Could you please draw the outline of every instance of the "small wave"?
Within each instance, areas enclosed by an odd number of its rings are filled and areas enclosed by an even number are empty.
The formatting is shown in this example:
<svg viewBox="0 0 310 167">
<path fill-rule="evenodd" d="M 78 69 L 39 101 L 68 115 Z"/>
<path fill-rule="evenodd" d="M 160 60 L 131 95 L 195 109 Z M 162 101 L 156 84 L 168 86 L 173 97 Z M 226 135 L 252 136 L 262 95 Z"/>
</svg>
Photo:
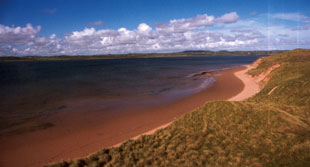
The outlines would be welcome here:
<svg viewBox="0 0 310 167">
<path fill-rule="evenodd" d="M 215 82 L 216 81 L 214 77 L 207 77 L 202 83 L 196 87 L 194 87 L 187 89 L 178 89 L 174 90 L 170 89 L 169 91 L 161 92 L 164 96 L 172 98 L 172 97 L 177 99 L 180 98 L 188 96 L 199 92 L 212 86 Z"/>
<path fill-rule="evenodd" d="M 202 91 L 200 90 L 205 89 L 211 87 L 215 82 L 216 81 L 214 77 L 209 77 L 205 79 L 200 85 L 197 89 L 199 90 L 197 91 Z"/>
<path fill-rule="evenodd" d="M 172 87 L 165 87 L 167 88 L 163 88 L 159 90 L 152 90 L 148 93 L 153 94 L 157 94 L 165 92 L 170 91 L 174 88 Z"/>
</svg>

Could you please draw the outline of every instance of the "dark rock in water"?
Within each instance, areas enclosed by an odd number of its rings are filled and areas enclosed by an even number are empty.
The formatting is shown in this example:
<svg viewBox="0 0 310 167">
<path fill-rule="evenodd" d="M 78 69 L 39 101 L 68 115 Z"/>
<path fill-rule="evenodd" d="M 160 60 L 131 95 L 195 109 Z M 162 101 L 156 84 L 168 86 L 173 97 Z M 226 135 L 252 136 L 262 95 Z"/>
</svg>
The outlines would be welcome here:
<svg viewBox="0 0 310 167">
<path fill-rule="evenodd" d="M 202 72 L 198 74 L 194 74 L 193 77 L 211 77 L 215 75 L 217 73 L 214 71 L 210 71 L 212 72 Z"/>
<path fill-rule="evenodd" d="M 59 110 L 67 108 L 67 106 L 65 105 L 60 105 L 62 106 L 58 106 L 57 109 Z"/>
</svg>

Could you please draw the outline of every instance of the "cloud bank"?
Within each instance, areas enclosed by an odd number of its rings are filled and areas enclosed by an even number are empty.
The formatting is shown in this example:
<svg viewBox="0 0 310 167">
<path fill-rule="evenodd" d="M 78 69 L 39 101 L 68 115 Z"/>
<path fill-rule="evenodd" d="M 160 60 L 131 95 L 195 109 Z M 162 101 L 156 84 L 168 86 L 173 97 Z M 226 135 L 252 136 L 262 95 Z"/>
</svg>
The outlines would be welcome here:
<svg viewBox="0 0 310 167">
<path fill-rule="evenodd" d="M 308 17 L 299 13 L 279 13 L 271 15 L 271 17 L 278 19 L 293 21 L 302 22 L 310 22 L 310 17 Z"/>
<path fill-rule="evenodd" d="M 139 24 L 136 29 L 130 30 L 125 28 L 113 29 L 100 29 L 96 30 L 94 27 L 86 28 L 81 31 L 74 31 L 61 37 L 52 34 L 47 37 L 40 35 L 41 27 L 28 24 L 24 27 L 12 27 L 0 25 L 0 56 L 11 56 L 40 55 L 44 56 L 55 55 L 100 54 L 134 53 L 139 52 L 167 52 L 189 50 L 261 50 L 272 49 L 275 45 L 286 47 L 290 45 L 298 40 L 299 44 L 308 44 L 307 41 L 293 38 L 295 33 L 308 30 L 308 27 L 303 27 L 287 28 L 279 26 L 271 26 L 267 27 L 257 22 L 249 20 L 240 20 L 239 15 L 235 12 L 231 12 L 218 17 L 206 14 L 200 15 L 190 18 L 175 19 L 168 22 L 158 24 L 153 27 L 145 23 Z M 283 19 L 292 19 L 296 16 L 275 15 L 275 17 Z M 94 26 L 103 25 L 103 21 L 90 23 L 89 25 Z M 268 48 L 265 47 L 268 43 Z"/>
</svg>

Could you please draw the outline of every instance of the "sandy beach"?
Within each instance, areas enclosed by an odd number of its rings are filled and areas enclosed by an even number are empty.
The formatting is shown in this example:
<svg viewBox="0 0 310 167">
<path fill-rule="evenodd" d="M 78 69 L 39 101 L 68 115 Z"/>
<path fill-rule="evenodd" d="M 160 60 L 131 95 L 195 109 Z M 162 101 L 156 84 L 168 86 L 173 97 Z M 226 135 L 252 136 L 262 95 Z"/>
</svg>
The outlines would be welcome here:
<svg viewBox="0 0 310 167">
<path fill-rule="evenodd" d="M 202 105 L 208 101 L 217 100 L 242 100 L 251 96 L 258 92 L 260 87 L 245 73 L 251 66 L 240 66 L 235 68 L 220 71 L 216 78 L 215 84 L 211 87 L 198 93 L 184 99 L 179 100 L 171 104 L 167 104 L 153 108 L 136 108 L 126 112 L 122 111 L 117 112 L 108 115 L 104 113 L 96 112 L 77 112 L 56 114 L 47 119 L 57 126 L 46 129 L 18 135 L 4 136 L 0 137 L 1 148 L 0 157 L 0 166 L 6 167 L 28 166 L 36 167 L 46 165 L 53 162 L 84 157 L 105 147 L 109 147 L 114 146 L 128 139 L 136 137 L 142 134 L 148 134 L 152 133 L 159 128 L 163 128 L 176 119 Z"/>
<path fill-rule="evenodd" d="M 227 100 L 232 101 L 241 101 L 253 96 L 260 91 L 259 82 L 262 79 L 254 78 L 248 74 L 247 75 L 247 71 L 248 71 L 256 67 L 255 65 L 251 64 L 252 65 L 247 65 L 243 66 L 246 68 L 243 70 L 241 70 L 234 73 L 235 76 L 241 80 L 244 84 L 243 90 L 235 96 Z"/>
</svg>

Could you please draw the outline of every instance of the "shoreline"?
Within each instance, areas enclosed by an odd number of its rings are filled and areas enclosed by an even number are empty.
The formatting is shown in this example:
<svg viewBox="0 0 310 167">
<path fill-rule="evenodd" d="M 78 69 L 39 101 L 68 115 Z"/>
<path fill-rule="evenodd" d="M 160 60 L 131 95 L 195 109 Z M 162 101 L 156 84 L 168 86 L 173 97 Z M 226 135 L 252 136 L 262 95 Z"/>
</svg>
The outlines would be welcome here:
<svg viewBox="0 0 310 167">
<path fill-rule="evenodd" d="M 260 88 L 258 82 L 256 82 L 254 78 L 247 74 L 248 71 L 256 67 L 256 65 L 251 64 L 249 65 L 242 65 L 240 66 L 227 69 L 223 69 L 226 70 L 228 70 L 240 67 L 244 67 L 246 68 L 241 70 L 233 73 L 237 78 L 241 80 L 244 85 L 244 86 L 241 92 L 240 92 L 234 96 L 226 100 L 231 101 L 242 101 L 253 96 L 260 91 Z M 172 121 L 155 128 L 143 133 L 129 139 L 135 140 L 144 135 L 150 135 L 161 129 L 163 129 L 167 127 L 172 124 L 175 120 Z M 214 71 L 210 72 L 203 72 L 195 75 L 200 76 L 205 75 L 209 76 L 211 75 L 215 75 L 216 72 Z M 117 147 L 119 146 L 127 140 L 124 141 L 119 143 L 112 146 L 110 147 Z M 197 108 L 200 107 L 199 105 Z"/>
<path fill-rule="evenodd" d="M 227 100 L 230 101 L 242 101 L 253 96 L 258 93 L 261 89 L 259 85 L 260 79 L 253 77 L 246 73 L 250 70 L 256 68 L 257 65 L 253 63 L 253 64 L 248 65 L 244 65 L 244 66 L 246 69 L 239 71 L 238 71 L 233 74 L 243 82 L 244 86 L 243 90 L 238 94 Z"/>
<path fill-rule="evenodd" d="M 143 108 L 131 111 L 121 116 L 116 114 L 106 118 L 102 116 L 102 113 L 86 113 L 62 114 L 53 117 L 51 120 L 56 120 L 56 126 L 48 129 L 20 135 L 0 139 L 3 146 L 1 153 L 0 166 L 40 166 L 69 159 L 75 159 L 79 157 L 84 157 L 90 154 L 98 151 L 103 148 L 116 146 L 129 139 L 136 138 L 142 135 L 154 133 L 157 130 L 167 126 L 185 114 L 194 110 L 209 101 L 218 100 L 228 100 L 240 94 L 245 88 L 246 83 L 235 74 L 238 72 L 247 70 L 246 66 L 239 66 L 234 68 L 219 71 L 219 75 L 215 76 L 216 80 L 215 84 L 211 87 L 191 96 L 168 105 L 152 108 Z M 76 121 L 82 121 L 88 122 L 88 125 L 76 125 Z"/>
</svg>

